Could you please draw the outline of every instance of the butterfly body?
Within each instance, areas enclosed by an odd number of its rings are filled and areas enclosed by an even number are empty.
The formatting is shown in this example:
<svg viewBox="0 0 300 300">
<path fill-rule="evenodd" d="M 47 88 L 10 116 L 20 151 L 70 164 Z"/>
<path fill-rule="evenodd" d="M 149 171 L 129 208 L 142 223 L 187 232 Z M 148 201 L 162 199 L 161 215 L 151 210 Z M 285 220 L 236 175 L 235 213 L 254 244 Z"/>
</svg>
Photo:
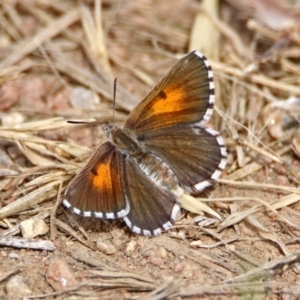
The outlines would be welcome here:
<svg viewBox="0 0 300 300">
<path fill-rule="evenodd" d="M 134 156 L 139 154 L 143 152 L 142 146 L 140 142 L 141 138 L 138 137 L 134 135 L 132 131 L 125 128 L 126 129 L 117 129 L 113 135 L 112 136 L 112 140 L 116 147 L 122 152 L 128 155 L 130 155 Z"/>
<path fill-rule="evenodd" d="M 83 215 L 109 219 L 122 218 L 133 232 L 148 235 L 157 235 L 171 227 L 180 209 L 179 199 L 184 192 L 193 193 L 198 193 L 214 182 L 221 174 L 226 165 L 226 149 L 222 139 L 217 132 L 204 126 L 213 113 L 214 97 L 214 88 L 212 72 L 205 57 L 199 51 L 194 51 L 182 58 L 169 72 L 149 94 L 129 115 L 123 129 L 102 125 L 103 129 L 111 140 L 101 145 L 81 172 L 74 179 L 66 192 L 66 196 L 63 202 L 66 207 L 72 208 L 75 213 Z"/>
</svg>

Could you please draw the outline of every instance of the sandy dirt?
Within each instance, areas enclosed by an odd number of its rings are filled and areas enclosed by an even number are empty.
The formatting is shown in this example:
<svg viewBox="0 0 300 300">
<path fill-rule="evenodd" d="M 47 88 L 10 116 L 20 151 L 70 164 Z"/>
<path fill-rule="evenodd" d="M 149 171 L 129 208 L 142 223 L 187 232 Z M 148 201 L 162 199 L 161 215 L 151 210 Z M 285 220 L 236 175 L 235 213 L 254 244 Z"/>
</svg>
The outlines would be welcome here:
<svg viewBox="0 0 300 300">
<path fill-rule="evenodd" d="M 185 0 L 171 1 L 144 0 L 140 1 L 68 1 L 2 0 L 0 4 L 0 208 L 0 299 L 219 299 L 300 299 L 300 244 L 299 135 L 300 89 L 300 42 L 299 3 L 283 0 L 279 6 L 275 0 L 261 1 L 199 1 Z M 115 124 L 121 127 L 132 108 L 145 97 L 158 81 L 182 55 L 197 48 L 209 58 L 215 75 L 216 93 L 216 110 L 208 125 L 218 131 L 224 138 L 228 152 L 228 164 L 220 180 L 198 197 L 211 209 L 211 214 L 199 203 L 195 209 L 203 211 L 202 215 L 183 209 L 177 221 L 171 229 L 156 238 L 134 235 L 121 220 L 110 221 L 78 217 L 62 207 L 60 202 L 70 181 L 105 137 L 100 126 L 87 126 L 68 124 L 65 120 L 79 120 L 104 122 L 112 120 L 113 79 L 117 77 Z M 23 227 L 28 220 L 34 224 L 41 233 L 33 238 L 26 238 Z M 36 229 L 29 226 L 29 234 Z"/>
</svg>

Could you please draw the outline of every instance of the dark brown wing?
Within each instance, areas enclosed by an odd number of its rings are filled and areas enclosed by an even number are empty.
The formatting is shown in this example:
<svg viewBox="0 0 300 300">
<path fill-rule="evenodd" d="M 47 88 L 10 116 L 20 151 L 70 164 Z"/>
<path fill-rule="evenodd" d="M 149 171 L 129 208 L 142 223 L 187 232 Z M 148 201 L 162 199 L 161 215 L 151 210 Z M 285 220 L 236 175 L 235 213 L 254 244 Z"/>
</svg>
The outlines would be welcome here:
<svg viewBox="0 0 300 300">
<path fill-rule="evenodd" d="M 86 166 L 82 170 L 73 180 L 67 190 L 63 202 L 65 206 L 72 209 L 76 213 L 88 217 L 94 216 L 94 217 L 111 219 L 124 217 L 129 212 L 129 205 L 123 192 L 123 172 L 124 158 L 122 154 L 115 150 L 115 146 L 108 141 L 100 146 L 94 154 Z"/>
<path fill-rule="evenodd" d="M 196 193 L 201 191 L 210 185 L 220 176 L 226 165 L 226 149 L 223 140 L 216 131 L 209 128 L 205 128 L 200 126 L 193 126 L 191 125 L 177 128 L 148 133 L 144 136 L 143 145 L 148 151 L 161 158 L 172 170 L 178 179 L 179 185 L 188 192 L 192 192 Z"/>
<path fill-rule="evenodd" d="M 171 227 L 176 218 L 177 213 L 180 209 L 178 203 L 177 205 L 178 197 L 182 195 L 182 190 L 178 188 L 177 181 L 173 182 L 174 175 L 167 178 L 164 182 L 162 179 L 166 174 L 170 173 L 170 171 L 166 164 L 155 164 L 155 157 L 149 161 L 149 155 L 146 155 L 145 160 L 136 161 L 131 158 L 126 159 L 124 170 L 124 188 L 130 207 L 130 211 L 124 218 L 124 220 L 128 226 L 133 232 L 150 236 L 151 235 L 157 235 Z"/>
<path fill-rule="evenodd" d="M 185 56 L 176 63 L 169 72 L 150 93 L 130 114 L 125 123 L 125 127 L 131 129 L 140 134 L 144 132 L 166 128 L 170 126 L 187 124 L 199 122 L 203 124 L 209 119 L 212 113 L 215 100 L 214 93 L 214 89 L 213 76 L 211 68 L 207 61 L 206 57 L 198 51 L 194 51 Z"/>
</svg>

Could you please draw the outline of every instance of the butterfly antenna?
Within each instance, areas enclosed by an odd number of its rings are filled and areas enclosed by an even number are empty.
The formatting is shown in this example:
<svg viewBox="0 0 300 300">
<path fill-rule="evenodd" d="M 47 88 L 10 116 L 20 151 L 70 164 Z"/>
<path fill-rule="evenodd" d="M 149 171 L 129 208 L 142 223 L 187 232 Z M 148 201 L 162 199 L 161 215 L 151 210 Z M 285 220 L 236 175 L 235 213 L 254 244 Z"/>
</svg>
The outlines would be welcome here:
<svg viewBox="0 0 300 300">
<path fill-rule="evenodd" d="M 76 121 L 68 120 L 67 123 L 74 124 L 91 125 L 100 125 L 105 127 L 106 125 L 102 122 L 94 122 Z M 115 78 L 114 81 L 113 98 L 113 124 L 115 124 L 115 116 L 116 98 L 116 92 L 117 82 L 117 78 Z M 111 126 L 108 126 L 108 127 L 110 131 Z"/>
<path fill-rule="evenodd" d="M 117 82 L 117 78 L 114 79 L 114 83 L 113 98 L 113 124 L 115 124 L 115 115 L 116 99 L 116 92 Z"/>
</svg>

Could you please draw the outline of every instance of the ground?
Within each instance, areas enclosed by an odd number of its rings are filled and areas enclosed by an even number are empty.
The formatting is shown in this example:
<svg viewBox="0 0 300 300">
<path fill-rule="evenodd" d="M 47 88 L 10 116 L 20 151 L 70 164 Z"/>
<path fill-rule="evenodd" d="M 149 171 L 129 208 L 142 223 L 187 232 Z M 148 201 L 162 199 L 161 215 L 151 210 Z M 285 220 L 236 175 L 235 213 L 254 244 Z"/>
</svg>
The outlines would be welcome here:
<svg viewBox="0 0 300 300">
<path fill-rule="evenodd" d="M 134 1 L 109 0 L 105 1 L 11 1 L 1 1 L 0 70 L 0 197 L 0 299 L 191 299 L 299 299 L 300 268 L 299 263 L 300 198 L 299 149 L 299 61 L 300 57 L 299 8 L 297 1 L 217 1 L 180 0 L 175 2 L 150 0 Z M 228 154 L 228 166 L 215 185 L 198 196 L 192 210 L 183 201 L 181 214 L 171 229 L 156 238 L 133 234 L 121 220 L 109 221 L 78 217 L 61 206 L 64 192 L 71 180 L 105 138 L 100 126 L 69 124 L 65 120 L 78 120 L 104 122 L 114 119 L 115 125 L 122 126 L 127 115 L 182 55 L 197 48 L 208 57 L 214 71 L 216 98 L 215 112 L 208 126 L 218 130 L 225 141 Z M 116 109 L 112 106 L 114 78 L 117 78 Z"/>
</svg>

